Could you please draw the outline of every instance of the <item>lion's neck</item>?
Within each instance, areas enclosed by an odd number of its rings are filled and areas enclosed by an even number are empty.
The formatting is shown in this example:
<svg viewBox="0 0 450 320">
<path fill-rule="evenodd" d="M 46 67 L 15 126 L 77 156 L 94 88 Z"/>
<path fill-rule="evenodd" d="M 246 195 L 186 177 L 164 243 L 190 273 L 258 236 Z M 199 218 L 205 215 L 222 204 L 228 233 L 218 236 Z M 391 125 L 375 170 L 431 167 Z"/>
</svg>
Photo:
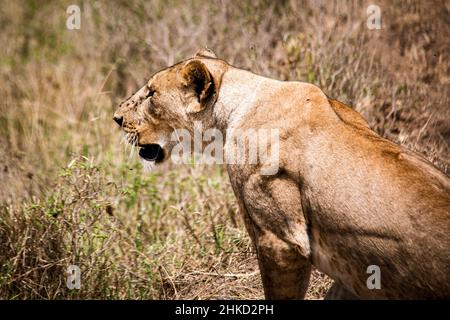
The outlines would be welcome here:
<svg viewBox="0 0 450 320">
<path fill-rule="evenodd" d="M 219 95 L 214 107 L 214 114 L 216 125 L 222 130 L 228 130 L 237 126 L 245 116 L 251 112 L 257 101 L 261 99 L 262 97 L 263 88 L 268 86 L 269 82 L 276 81 L 271 79 L 260 76 L 244 70 L 232 68 L 225 73 L 222 79 Z"/>
</svg>

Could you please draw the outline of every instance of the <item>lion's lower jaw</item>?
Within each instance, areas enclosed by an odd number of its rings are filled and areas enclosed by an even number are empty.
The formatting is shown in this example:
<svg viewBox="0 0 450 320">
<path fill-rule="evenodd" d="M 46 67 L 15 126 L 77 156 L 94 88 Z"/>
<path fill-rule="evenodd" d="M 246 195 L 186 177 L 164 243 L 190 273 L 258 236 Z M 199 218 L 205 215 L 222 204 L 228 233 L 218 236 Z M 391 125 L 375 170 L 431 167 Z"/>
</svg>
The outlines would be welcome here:
<svg viewBox="0 0 450 320">
<path fill-rule="evenodd" d="M 145 173 L 149 173 L 150 172 L 154 169 L 155 165 L 155 161 L 151 161 L 140 158 L 140 160 L 142 164 L 143 170 Z"/>
</svg>

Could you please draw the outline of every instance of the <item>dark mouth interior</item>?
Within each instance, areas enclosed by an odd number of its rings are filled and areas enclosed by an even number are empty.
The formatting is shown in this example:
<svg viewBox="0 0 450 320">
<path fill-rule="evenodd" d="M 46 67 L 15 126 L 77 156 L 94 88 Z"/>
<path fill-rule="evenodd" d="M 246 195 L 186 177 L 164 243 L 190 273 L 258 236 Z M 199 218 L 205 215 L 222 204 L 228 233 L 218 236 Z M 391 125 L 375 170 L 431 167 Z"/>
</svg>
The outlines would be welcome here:
<svg viewBox="0 0 450 320">
<path fill-rule="evenodd" d="M 139 151 L 139 156 L 143 158 L 148 161 L 150 161 L 161 162 L 164 158 L 164 151 L 162 147 L 158 144 L 150 144 L 146 145 L 141 145 Z"/>
</svg>

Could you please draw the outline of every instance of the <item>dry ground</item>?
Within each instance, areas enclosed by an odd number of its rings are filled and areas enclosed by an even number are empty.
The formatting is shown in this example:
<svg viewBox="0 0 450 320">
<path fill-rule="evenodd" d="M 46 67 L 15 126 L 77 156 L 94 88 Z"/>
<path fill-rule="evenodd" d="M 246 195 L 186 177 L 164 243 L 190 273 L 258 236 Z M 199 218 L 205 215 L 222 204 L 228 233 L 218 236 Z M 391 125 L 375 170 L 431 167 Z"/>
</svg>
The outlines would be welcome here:
<svg viewBox="0 0 450 320">
<path fill-rule="evenodd" d="M 120 133 L 110 118 L 118 103 L 141 85 L 155 71 L 191 55 L 201 46 L 206 45 L 232 64 L 275 78 L 306 81 L 319 85 L 329 96 L 346 102 L 362 113 L 377 132 L 423 154 L 446 173 L 450 172 L 450 117 L 449 98 L 450 76 L 450 6 L 448 1 L 378 1 L 382 14 L 382 30 L 367 30 L 367 1 L 262 1 L 252 4 L 241 1 L 78 1 L 82 9 L 80 30 L 66 30 L 66 7 L 75 1 L 50 1 L 22 0 L 2 2 L 0 14 L 0 91 L 2 99 L 0 111 L 0 299 L 116 299 L 207 299 L 222 298 L 259 299 L 263 297 L 255 256 L 239 215 L 223 168 L 166 165 L 150 174 L 143 174 L 136 158 L 129 159 L 125 146 L 120 144 Z M 307 298 L 321 299 L 332 281 L 315 270 Z M 65 269 L 72 264 L 80 266 L 82 273 L 81 290 L 67 290 Z"/>
</svg>

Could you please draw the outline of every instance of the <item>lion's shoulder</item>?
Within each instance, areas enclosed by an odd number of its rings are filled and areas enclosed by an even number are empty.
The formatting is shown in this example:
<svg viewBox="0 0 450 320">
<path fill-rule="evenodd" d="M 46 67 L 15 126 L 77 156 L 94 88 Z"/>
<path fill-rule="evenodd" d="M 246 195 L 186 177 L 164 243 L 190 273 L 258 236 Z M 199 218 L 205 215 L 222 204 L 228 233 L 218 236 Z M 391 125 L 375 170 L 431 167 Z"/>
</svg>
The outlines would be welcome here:
<svg viewBox="0 0 450 320">
<path fill-rule="evenodd" d="M 366 120 L 356 111 L 349 106 L 339 101 L 332 99 L 328 100 L 332 108 L 341 120 L 345 122 L 347 124 L 352 125 L 357 127 L 370 128 L 370 127 Z"/>
</svg>

